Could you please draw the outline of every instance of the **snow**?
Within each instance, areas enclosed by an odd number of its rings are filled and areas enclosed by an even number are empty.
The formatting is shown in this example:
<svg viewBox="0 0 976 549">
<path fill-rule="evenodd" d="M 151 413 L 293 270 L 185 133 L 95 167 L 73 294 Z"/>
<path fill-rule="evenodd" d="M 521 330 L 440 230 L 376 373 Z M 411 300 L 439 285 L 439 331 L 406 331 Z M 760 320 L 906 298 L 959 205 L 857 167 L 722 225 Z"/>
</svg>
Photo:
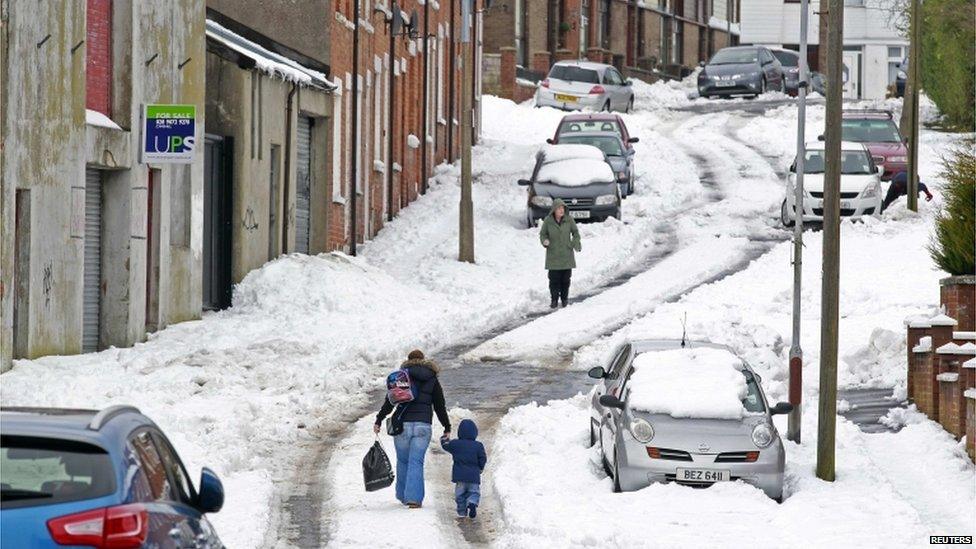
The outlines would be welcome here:
<svg viewBox="0 0 976 549">
<path fill-rule="evenodd" d="M 957 382 L 959 378 L 959 374 L 954 372 L 944 372 L 936 376 L 936 379 L 941 382 Z"/>
<path fill-rule="evenodd" d="M 504 502 L 504 527 L 498 547 L 756 547 L 757 537 L 767 537 L 767 544 L 783 547 L 923 546 L 933 532 L 973 533 L 973 467 L 948 433 L 924 417 L 896 433 L 866 435 L 846 420 L 837 420 L 837 481 L 825 483 L 814 476 L 816 460 L 816 406 L 809 406 L 803 418 L 804 442 L 802 446 L 784 441 L 787 452 L 785 491 L 787 499 L 779 505 L 758 490 L 740 482 L 721 483 L 704 490 L 670 484 L 655 484 L 636 492 L 615 495 L 599 461 L 599 445 L 588 449 L 589 398 L 581 395 L 569 400 L 516 407 L 502 419 L 492 453 L 494 469 L 489 477 Z"/>
<path fill-rule="evenodd" d="M 550 145 L 546 144 L 539 150 L 545 158 L 546 163 L 572 159 L 592 159 L 604 161 L 605 157 L 604 153 L 598 148 L 592 145 L 578 144 L 568 144 Z"/>
<path fill-rule="evenodd" d="M 329 82 L 327 75 L 303 65 L 289 58 L 269 50 L 227 29 L 211 19 L 206 19 L 206 34 L 208 38 L 212 39 L 237 52 L 249 58 L 254 59 L 259 70 L 271 76 L 281 78 L 286 81 L 307 85 L 312 85 L 327 89 L 335 89 L 334 85 Z"/>
<path fill-rule="evenodd" d="M 629 392 L 628 405 L 633 409 L 655 414 L 665 414 L 678 418 L 741 419 L 746 413 L 742 401 L 747 395 L 746 381 L 741 371 L 742 364 L 740 359 L 725 349 L 703 348 L 680 349 L 639 354 L 633 361 L 634 372 L 628 383 Z"/>
<path fill-rule="evenodd" d="M 924 336 L 919 339 L 918 344 L 912 348 L 914 353 L 926 353 L 931 352 L 932 348 L 932 336 Z"/>
<path fill-rule="evenodd" d="M 107 116 L 101 112 L 89 109 L 86 109 L 86 124 L 94 126 L 107 128 L 117 130 L 121 130 L 121 127 L 119 126 Z"/>
<path fill-rule="evenodd" d="M 596 183 L 611 183 L 615 181 L 612 169 L 608 163 L 601 159 L 597 160 L 585 158 L 573 158 L 556 161 L 551 161 L 544 164 L 539 169 L 536 180 L 542 182 L 548 182 L 558 185 L 572 187 L 584 186 Z"/>
<path fill-rule="evenodd" d="M 976 388 L 969 388 L 964 393 L 964 397 L 972 399 L 976 399 Z"/>
<path fill-rule="evenodd" d="M 961 346 L 951 342 L 948 343 L 944 344 L 936 349 L 936 352 L 940 354 L 961 354 Z"/>
<path fill-rule="evenodd" d="M 976 358 L 972 359 L 970 359 L 964 362 L 963 365 L 964 368 L 976 368 Z"/>
<path fill-rule="evenodd" d="M 410 148 L 417 149 L 420 145 L 420 140 L 417 136 L 413 134 L 409 134 L 407 137 L 407 144 Z"/>
<path fill-rule="evenodd" d="M 374 171 L 382 173 L 385 172 L 386 166 L 386 165 L 382 160 L 374 159 L 373 163 L 373 167 Z"/>
<path fill-rule="evenodd" d="M 965 340 L 969 340 L 976 341 L 976 331 L 953 331 L 953 339 Z"/>
<path fill-rule="evenodd" d="M 940 314 L 928 319 L 932 326 L 954 326 L 958 325 L 958 321 L 944 314 Z"/>
</svg>

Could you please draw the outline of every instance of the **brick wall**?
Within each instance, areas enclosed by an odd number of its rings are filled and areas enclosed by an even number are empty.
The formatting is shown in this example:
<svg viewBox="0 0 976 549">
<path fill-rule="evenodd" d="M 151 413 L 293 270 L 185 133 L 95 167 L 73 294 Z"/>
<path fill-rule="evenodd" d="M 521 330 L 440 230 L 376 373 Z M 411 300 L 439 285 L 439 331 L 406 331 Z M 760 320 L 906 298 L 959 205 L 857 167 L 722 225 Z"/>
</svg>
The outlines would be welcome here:
<svg viewBox="0 0 976 549">
<path fill-rule="evenodd" d="M 957 276 L 943 279 L 940 284 L 941 303 L 946 307 L 946 314 L 959 322 L 959 330 L 968 331 L 976 330 L 976 276 Z"/>
<path fill-rule="evenodd" d="M 963 382 L 960 376 L 960 362 L 959 357 L 951 355 L 944 355 L 940 357 L 939 401 L 939 423 L 959 440 L 964 435 L 965 406 Z"/>
<path fill-rule="evenodd" d="M 916 357 L 916 365 L 917 369 L 914 381 L 916 389 L 915 402 L 918 410 L 931 418 L 938 417 L 938 386 L 936 381 L 937 371 L 937 360 L 932 352 L 928 352 Z"/>
<path fill-rule="evenodd" d="M 966 398 L 966 435 L 967 439 L 966 448 L 969 457 L 976 462 L 976 396 L 970 396 Z"/>
<path fill-rule="evenodd" d="M 100 112 L 110 117 L 112 113 L 112 83 L 113 79 L 112 60 L 112 0 L 87 0 L 86 19 L 86 39 L 85 43 L 86 61 L 86 108 Z"/>
</svg>

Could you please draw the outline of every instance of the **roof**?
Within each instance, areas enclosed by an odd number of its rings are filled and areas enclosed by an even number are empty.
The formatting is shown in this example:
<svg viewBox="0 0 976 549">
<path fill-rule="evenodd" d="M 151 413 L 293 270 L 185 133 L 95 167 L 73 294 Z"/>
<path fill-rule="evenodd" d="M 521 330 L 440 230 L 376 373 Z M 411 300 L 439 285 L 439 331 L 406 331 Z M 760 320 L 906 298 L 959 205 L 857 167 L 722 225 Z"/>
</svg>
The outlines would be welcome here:
<svg viewBox="0 0 976 549">
<path fill-rule="evenodd" d="M 592 145 L 578 144 L 558 144 L 556 145 L 545 145 L 540 149 L 539 154 L 542 155 L 546 163 L 556 162 L 569 159 L 586 158 L 603 161 L 605 157 L 604 153 L 598 148 Z"/>
<path fill-rule="evenodd" d="M 792 54 L 799 57 L 799 51 L 786 48 L 776 47 L 771 47 L 767 46 L 767 50 L 768 49 L 773 52 L 783 52 Z"/>
<path fill-rule="evenodd" d="M 128 434 L 135 426 L 152 425 L 152 421 L 132 406 L 111 406 L 102 410 L 36 407 L 0 407 L 0 431 L 5 435 L 14 435 L 63 438 L 72 440 L 101 441 L 112 438 L 117 434 Z"/>
<path fill-rule="evenodd" d="M 566 60 L 564 61 L 560 61 L 554 64 L 554 66 L 558 65 L 563 66 L 577 66 L 584 69 L 603 70 L 611 66 L 610 65 L 588 61 L 578 60 Z"/>
<path fill-rule="evenodd" d="M 861 118 L 866 119 L 878 119 L 889 120 L 894 119 L 891 110 L 871 109 L 847 109 L 842 111 L 842 118 L 857 119 Z"/>
<path fill-rule="evenodd" d="M 576 113 L 564 115 L 561 121 L 593 120 L 598 121 L 617 121 L 621 118 L 617 114 L 602 112 L 597 113 Z"/>
<path fill-rule="evenodd" d="M 841 141 L 841 151 L 865 151 L 868 149 L 861 143 L 846 141 Z M 823 141 L 816 141 L 812 142 L 805 143 L 805 150 L 825 150 L 826 143 Z"/>
<path fill-rule="evenodd" d="M 674 349 L 682 348 L 682 340 L 678 339 L 638 339 L 630 342 L 635 352 L 640 353 Z M 701 347 L 732 351 L 728 346 L 711 342 L 698 340 L 685 340 L 685 346 L 695 348 Z"/>
<path fill-rule="evenodd" d="M 228 51 L 239 58 L 244 58 L 247 62 L 245 66 L 238 58 L 238 64 L 245 68 L 254 68 L 271 76 L 302 85 L 329 91 L 335 90 L 336 86 L 330 82 L 326 74 L 306 66 L 288 57 L 269 50 L 262 46 L 235 33 L 213 20 L 208 18 L 206 22 L 206 34 L 208 41 L 208 50 L 215 49 L 222 53 Z M 217 48 L 211 48 L 211 43 L 217 44 Z"/>
</svg>

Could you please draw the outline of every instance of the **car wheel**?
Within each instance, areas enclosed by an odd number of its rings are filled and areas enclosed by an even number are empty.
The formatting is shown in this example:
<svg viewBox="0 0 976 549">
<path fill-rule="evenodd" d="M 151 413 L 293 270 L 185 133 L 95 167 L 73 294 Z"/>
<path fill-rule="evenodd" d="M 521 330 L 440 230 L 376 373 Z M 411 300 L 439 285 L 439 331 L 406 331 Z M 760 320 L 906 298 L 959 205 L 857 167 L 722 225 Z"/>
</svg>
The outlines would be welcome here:
<svg viewBox="0 0 976 549">
<path fill-rule="evenodd" d="M 626 108 L 625 113 L 629 113 L 633 110 L 634 106 L 634 101 L 635 101 L 633 96 L 631 96 L 631 97 Z"/>
<path fill-rule="evenodd" d="M 618 207 L 614 214 L 612 216 L 616 218 L 618 221 L 622 220 L 622 213 L 621 208 Z"/>
<path fill-rule="evenodd" d="M 787 201 L 784 197 L 781 207 L 781 220 L 782 224 L 786 227 L 793 227 L 796 221 L 789 216 L 787 204 Z"/>
<path fill-rule="evenodd" d="M 785 77 L 781 76 L 779 90 L 781 93 L 785 93 L 786 90 L 785 85 Z"/>
<path fill-rule="evenodd" d="M 759 95 L 765 94 L 767 90 L 767 82 L 765 77 L 764 76 L 761 80 L 761 85 Z"/>
<path fill-rule="evenodd" d="M 613 467 L 613 493 L 619 493 L 623 490 L 621 490 L 619 475 L 619 466 L 617 457 L 616 450 L 614 454 Z"/>
<path fill-rule="evenodd" d="M 611 112 L 611 103 L 609 99 L 608 99 L 603 108 L 602 109 L 602 110 L 607 112 Z"/>
</svg>

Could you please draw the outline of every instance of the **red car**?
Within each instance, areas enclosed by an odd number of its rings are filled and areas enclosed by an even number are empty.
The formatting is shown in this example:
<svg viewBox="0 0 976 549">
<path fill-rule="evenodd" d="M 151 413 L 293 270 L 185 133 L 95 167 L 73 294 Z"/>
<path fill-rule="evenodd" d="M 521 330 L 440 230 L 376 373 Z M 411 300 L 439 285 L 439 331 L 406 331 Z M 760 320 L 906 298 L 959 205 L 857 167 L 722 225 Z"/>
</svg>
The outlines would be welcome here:
<svg viewBox="0 0 976 549">
<path fill-rule="evenodd" d="M 578 114 L 570 114 L 563 117 L 556 130 L 554 137 L 546 141 L 551 144 L 558 144 L 560 135 L 571 132 L 589 132 L 612 131 L 618 133 L 628 150 L 633 150 L 632 144 L 639 141 L 637 137 L 631 138 L 623 120 L 618 114 L 602 113 L 582 113 Z"/>
<path fill-rule="evenodd" d="M 842 116 L 842 140 L 847 141 L 861 143 L 866 146 L 873 158 L 875 164 L 884 168 L 881 180 L 888 181 L 897 173 L 907 171 L 907 163 L 908 151 L 906 143 L 893 119 L 892 112 L 883 110 L 845 110 Z"/>
</svg>

